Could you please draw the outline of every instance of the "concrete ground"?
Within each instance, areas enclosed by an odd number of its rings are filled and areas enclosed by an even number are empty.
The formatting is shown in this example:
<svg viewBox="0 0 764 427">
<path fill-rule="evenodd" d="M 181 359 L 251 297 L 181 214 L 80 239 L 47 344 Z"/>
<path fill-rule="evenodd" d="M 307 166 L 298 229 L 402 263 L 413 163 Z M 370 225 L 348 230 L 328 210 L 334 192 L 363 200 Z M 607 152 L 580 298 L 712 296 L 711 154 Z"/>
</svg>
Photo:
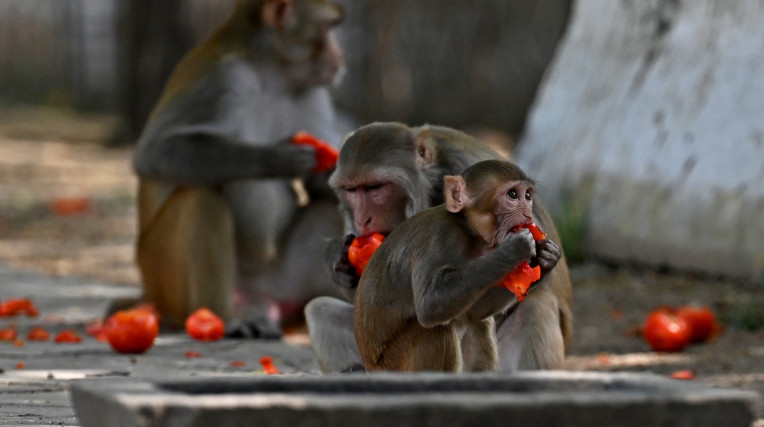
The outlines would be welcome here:
<svg viewBox="0 0 764 427">
<path fill-rule="evenodd" d="M 123 355 L 113 352 L 107 343 L 97 341 L 85 332 L 86 325 L 93 320 L 99 318 L 112 298 L 137 294 L 135 288 L 56 278 L 13 270 L 0 263 L 0 296 L 4 299 L 19 296 L 31 297 L 41 313 L 33 318 L 23 316 L 0 319 L 0 327 L 5 328 L 12 322 L 25 343 L 21 348 L 7 342 L 0 343 L 0 425 L 55 425 L 74 426 L 79 424 L 68 395 L 68 388 L 73 379 L 93 377 L 111 377 L 117 380 L 127 378 L 144 380 L 164 376 L 176 377 L 231 376 L 240 377 L 265 375 L 259 363 L 260 356 L 271 355 L 276 367 L 283 373 L 318 373 L 318 366 L 310 349 L 301 343 L 291 344 L 282 341 L 224 340 L 213 342 L 196 342 L 183 333 L 161 334 L 149 351 L 141 355 Z M 82 343 L 56 344 L 50 340 L 46 342 L 30 342 L 24 338 L 30 327 L 41 325 L 53 334 L 67 328 L 74 328 L 83 338 Z M 186 351 L 195 351 L 201 355 L 196 358 L 186 358 Z M 231 362 L 239 362 L 239 366 L 233 366 Z"/>
<path fill-rule="evenodd" d="M 0 262 L 0 295 L 3 299 L 22 296 L 30 297 L 41 312 L 37 317 L 13 317 L 0 320 L 2 327 L 13 325 L 25 343 L 20 348 L 9 342 L 0 342 L 0 425 L 79 425 L 68 392 L 73 380 L 88 378 L 113 378 L 115 382 L 126 380 L 147 381 L 158 378 L 172 378 L 235 377 L 239 379 L 265 375 L 259 363 L 260 356 L 272 356 L 275 366 L 284 374 L 319 375 L 318 366 L 303 334 L 292 334 L 285 341 L 225 340 L 214 342 L 200 342 L 192 340 L 183 333 L 162 333 L 149 351 L 140 355 L 123 355 L 113 352 L 107 344 L 96 340 L 85 332 L 87 324 L 100 317 L 111 299 L 135 295 L 138 290 L 132 286 L 106 285 L 79 279 L 58 278 L 15 270 Z M 571 370 L 607 371 L 666 372 L 685 366 L 698 367 L 693 354 L 658 355 L 649 352 L 625 354 L 571 355 L 567 363 Z M 28 341 L 23 337 L 31 327 L 39 325 L 54 333 L 67 328 L 75 329 L 83 338 L 82 343 L 70 344 Z M 742 380 L 751 373 L 731 372 L 726 384 L 720 375 L 706 375 L 704 383 L 723 385 L 758 391 L 760 383 Z M 754 424 L 763 427 L 761 398 L 755 410 L 760 420 Z M 196 351 L 201 357 L 188 358 L 187 351 Z"/>
</svg>

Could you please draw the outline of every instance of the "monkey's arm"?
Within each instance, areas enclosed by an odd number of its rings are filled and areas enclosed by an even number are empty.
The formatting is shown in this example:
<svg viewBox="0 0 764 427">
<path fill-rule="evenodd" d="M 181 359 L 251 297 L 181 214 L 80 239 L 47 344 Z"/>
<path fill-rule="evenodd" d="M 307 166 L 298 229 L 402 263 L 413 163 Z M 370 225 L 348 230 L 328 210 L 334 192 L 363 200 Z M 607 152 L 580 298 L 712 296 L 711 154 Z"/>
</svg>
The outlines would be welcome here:
<svg viewBox="0 0 764 427">
<path fill-rule="evenodd" d="M 521 262 L 527 260 L 535 255 L 535 245 L 529 231 L 525 230 L 516 233 L 504 240 L 498 248 L 483 256 L 469 260 L 460 266 L 449 264 L 441 264 L 432 269 L 426 268 L 415 270 L 412 276 L 415 308 L 418 319 L 423 326 L 430 327 L 446 323 L 469 309 L 493 286 Z M 465 243 L 440 246 L 441 258 L 457 260 L 466 258 Z"/>
<path fill-rule="evenodd" d="M 468 309 L 468 316 L 472 319 L 484 319 L 508 309 L 512 303 L 516 302 L 517 298 L 513 293 L 503 286 L 495 286 L 487 290 L 485 294 Z"/>
<path fill-rule="evenodd" d="M 356 272 L 355 267 L 351 265 L 348 256 L 348 250 L 356 235 L 348 234 L 341 238 L 332 239 L 327 246 L 324 261 L 324 266 L 328 269 L 333 282 L 351 303 L 354 299 L 355 291 L 359 282 L 359 277 Z"/>
<path fill-rule="evenodd" d="M 261 146 L 245 145 L 211 133 L 194 132 L 173 134 L 160 142 L 146 144 L 137 148 L 134 159 L 134 167 L 139 176 L 191 185 L 215 186 L 232 180 L 248 178 L 288 178 L 307 175 L 315 163 L 315 150 L 309 147 L 293 145 L 285 142 L 270 146 Z"/>
</svg>

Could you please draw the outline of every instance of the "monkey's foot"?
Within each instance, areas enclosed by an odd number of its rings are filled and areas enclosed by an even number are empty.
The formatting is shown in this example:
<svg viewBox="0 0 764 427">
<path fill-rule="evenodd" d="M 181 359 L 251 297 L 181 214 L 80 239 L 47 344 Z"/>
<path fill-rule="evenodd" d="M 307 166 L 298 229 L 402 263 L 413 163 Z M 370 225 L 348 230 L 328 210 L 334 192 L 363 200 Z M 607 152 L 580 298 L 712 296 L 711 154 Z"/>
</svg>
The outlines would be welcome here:
<svg viewBox="0 0 764 427">
<path fill-rule="evenodd" d="M 268 319 L 261 317 L 256 318 L 245 318 L 232 320 L 226 327 L 225 336 L 229 338 L 250 339 L 280 339 L 283 335 L 280 327 Z"/>
<path fill-rule="evenodd" d="M 355 363 L 341 370 L 340 373 L 347 373 L 364 372 L 366 371 L 365 367 L 361 364 Z"/>
</svg>

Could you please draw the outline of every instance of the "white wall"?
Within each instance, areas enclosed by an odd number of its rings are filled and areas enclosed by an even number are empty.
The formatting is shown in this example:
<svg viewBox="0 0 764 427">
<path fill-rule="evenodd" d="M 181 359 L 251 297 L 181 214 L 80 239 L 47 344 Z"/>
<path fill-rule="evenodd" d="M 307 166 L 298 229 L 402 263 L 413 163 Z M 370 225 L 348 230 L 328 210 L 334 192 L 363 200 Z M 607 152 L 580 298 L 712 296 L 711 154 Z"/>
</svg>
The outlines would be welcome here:
<svg viewBox="0 0 764 427">
<path fill-rule="evenodd" d="M 541 194 L 558 214 L 566 200 L 586 205 L 587 246 L 595 255 L 764 280 L 764 24 L 764 3 L 760 0 L 636 0 L 630 1 L 578 0 L 566 35 L 534 104 L 516 160 L 541 183 Z"/>
</svg>

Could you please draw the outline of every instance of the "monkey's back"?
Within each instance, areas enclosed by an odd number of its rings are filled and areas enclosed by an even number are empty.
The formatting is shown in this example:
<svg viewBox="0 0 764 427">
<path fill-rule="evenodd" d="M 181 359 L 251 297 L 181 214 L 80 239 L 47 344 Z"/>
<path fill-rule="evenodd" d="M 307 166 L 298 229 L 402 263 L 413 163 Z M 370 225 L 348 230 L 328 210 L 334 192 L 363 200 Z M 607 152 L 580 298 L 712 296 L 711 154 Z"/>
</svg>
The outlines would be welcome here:
<svg viewBox="0 0 764 427">
<path fill-rule="evenodd" d="M 394 360 L 406 359 L 404 354 L 387 354 L 402 348 L 412 348 L 414 344 L 401 346 L 399 340 L 407 341 L 420 338 L 427 331 L 418 320 L 414 302 L 414 287 L 429 279 L 430 271 L 447 262 L 441 255 L 441 248 L 454 243 L 435 238 L 444 235 L 448 241 L 453 237 L 453 222 L 459 220 L 456 215 L 450 214 L 442 204 L 416 214 L 394 229 L 370 259 L 359 282 L 355 298 L 354 327 L 357 344 L 367 370 L 386 369 L 397 369 L 384 360 L 386 356 Z"/>
</svg>

